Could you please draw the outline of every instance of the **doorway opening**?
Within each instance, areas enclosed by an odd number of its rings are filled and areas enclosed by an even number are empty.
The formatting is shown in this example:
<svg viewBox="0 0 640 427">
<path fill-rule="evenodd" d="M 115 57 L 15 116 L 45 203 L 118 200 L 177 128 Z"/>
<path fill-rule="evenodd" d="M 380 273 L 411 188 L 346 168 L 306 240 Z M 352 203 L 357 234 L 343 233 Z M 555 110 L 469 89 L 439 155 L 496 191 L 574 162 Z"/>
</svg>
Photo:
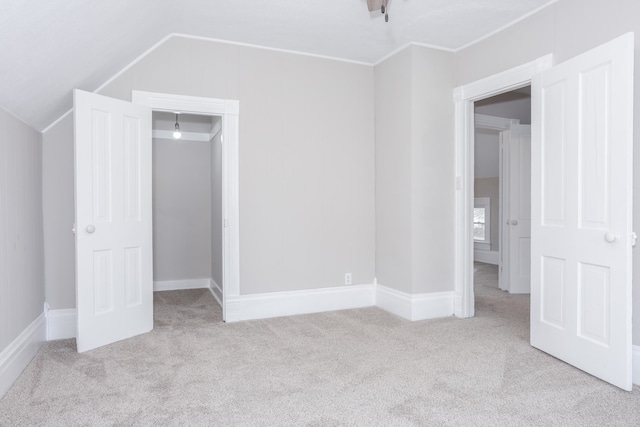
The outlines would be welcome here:
<svg viewBox="0 0 640 427">
<path fill-rule="evenodd" d="M 239 123 L 239 102 L 235 100 L 208 98 L 139 91 L 133 90 L 132 99 L 134 103 L 150 107 L 153 112 L 170 112 L 175 118 L 175 112 L 211 117 L 215 116 L 220 117 L 221 180 L 222 238 L 222 282 L 218 283 L 221 295 L 216 295 L 220 298 L 222 305 L 222 315 L 225 322 L 239 321 L 238 301 L 240 296 L 239 275 L 239 190 L 238 147 Z"/>
<path fill-rule="evenodd" d="M 536 60 L 475 82 L 454 89 L 455 113 L 455 185 L 456 189 L 455 204 L 455 252 L 454 256 L 455 272 L 455 291 L 454 314 L 461 318 L 473 317 L 475 310 L 473 279 L 474 243 L 473 234 L 474 182 L 474 121 L 475 116 L 474 103 L 507 92 L 529 86 L 534 76 L 552 66 L 552 55 L 547 55 Z"/>
<path fill-rule="evenodd" d="M 474 252 L 473 275 L 475 303 L 479 303 L 480 295 L 484 298 L 490 297 L 491 293 L 500 290 L 513 294 L 530 294 L 530 277 L 531 165 L 530 153 L 531 131 L 531 89 L 529 85 L 522 88 L 474 101 L 474 147 L 473 226 Z M 507 303 L 511 300 L 504 297 L 503 302 Z"/>
<path fill-rule="evenodd" d="M 153 243 L 153 269 L 154 291 L 193 289 L 209 289 L 220 306 L 222 306 L 223 261 L 222 168 L 222 117 L 215 115 L 199 115 L 176 112 L 153 111 L 152 116 L 152 133 Z M 177 139 L 174 135 L 177 122 L 181 133 Z"/>
</svg>

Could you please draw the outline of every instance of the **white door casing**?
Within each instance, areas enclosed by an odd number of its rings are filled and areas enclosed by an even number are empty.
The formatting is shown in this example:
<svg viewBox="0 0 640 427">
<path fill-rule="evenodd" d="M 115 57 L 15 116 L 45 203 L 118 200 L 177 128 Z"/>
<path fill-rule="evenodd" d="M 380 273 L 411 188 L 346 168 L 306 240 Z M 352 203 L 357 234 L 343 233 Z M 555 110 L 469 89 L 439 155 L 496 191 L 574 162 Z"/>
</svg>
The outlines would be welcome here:
<svg viewBox="0 0 640 427">
<path fill-rule="evenodd" d="M 535 60 L 478 81 L 454 88 L 453 95 L 455 106 L 455 191 L 455 232 L 454 236 L 455 246 L 454 260 L 455 270 L 454 282 L 455 286 L 454 316 L 463 318 L 472 317 L 474 313 L 473 268 L 473 232 L 472 228 L 474 169 L 473 171 L 474 148 L 474 102 L 480 100 L 529 85 L 533 76 L 551 67 L 553 60 L 552 55 L 546 55 Z"/>
<path fill-rule="evenodd" d="M 77 327 L 77 350 L 82 352 L 150 331 L 153 327 L 152 238 L 151 179 L 151 112 L 149 108 L 75 89 L 74 95 L 75 147 L 76 279 Z"/>
<path fill-rule="evenodd" d="M 233 100 L 139 91 L 133 90 L 132 99 L 134 103 L 146 106 L 155 111 L 179 111 L 185 113 L 205 115 L 216 115 L 222 117 L 222 181 L 223 227 L 223 269 L 222 298 L 223 320 L 227 322 L 240 321 L 239 304 L 240 289 L 239 278 L 239 171 L 238 167 L 239 157 L 239 101 Z"/>
<path fill-rule="evenodd" d="M 633 34 L 628 34 L 544 72 L 532 80 L 532 164 L 532 272 L 531 295 L 531 344 L 540 349 L 625 390 L 632 390 L 631 364 L 631 276 L 633 69 Z"/>
<path fill-rule="evenodd" d="M 509 293 L 524 294 L 530 293 L 531 258 L 530 246 L 531 242 L 531 125 L 514 125 L 505 137 L 509 148 L 509 183 L 508 187 L 509 195 L 508 201 L 509 205 L 508 226 L 509 230 L 508 237 L 508 246 L 509 278 L 508 289 Z"/>
</svg>

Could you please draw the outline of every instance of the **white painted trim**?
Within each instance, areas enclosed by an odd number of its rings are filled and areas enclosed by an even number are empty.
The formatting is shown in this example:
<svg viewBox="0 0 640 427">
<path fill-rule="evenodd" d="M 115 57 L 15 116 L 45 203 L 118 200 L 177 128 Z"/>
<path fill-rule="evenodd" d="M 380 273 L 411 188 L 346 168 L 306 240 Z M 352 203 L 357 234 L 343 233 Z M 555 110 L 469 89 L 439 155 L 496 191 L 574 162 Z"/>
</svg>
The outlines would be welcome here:
<svg viewBox="0 0 640 427">
<path fill-rule="evenodd" d="M 222 307 L 223 296 L 222 293 L 222 288 L 221 286 L 217 284 L 213 278 L 209 278 L 209 288 L 214 298 L 218 304 Z"/>
<path fill-rule="evenodd" d="M 411 320 L 412 307 L 410 294 L 403 292 L 378 284 L 376 286 L 375 303 L 377 307 L 408 320 Z"/>
<path fill-rule="evenodd" d="M 199 278 L 197 279 L 185 279 L 179 280 L 157 281 L 153 281 L 153 292 L 166 291 L 180 290 L 191 289 L 206 289 L 210 288 L 210 278 Z"/>
<path fill-rule="evenodd" d="M 524 87 L 529 85 L 533 76 L 549 68 L 553 65 L 553 54 L 549 54 L 535 60 L 471 83 L 458 87 L 454 89 L 454 102 L 465 101 L 470 102 L 488 98 L 489 97 Z"/>
<path fill-rule="evenodd" d="M 640 385 L 640 346 L 634 345 L 632 347 L 632 367 L 633 377 L 632 382 L 636 385 Z"/>
<path fill-rule="evenodd" d="M 536 14 L 542 10 L 558 2 L 560 0 L 552 0 L 548 2 L 530 12 L 507 24 L 475 40 L 455 49 L 454 52 L 457 53 L 465 49 L 483 41 L 523 21 Z"/>
<path fill-rule="evenodd" d="M 490 251 L 490 248 L 491 244 L 489 243 L 485 243 L 477 241 L 474 241 L 474 251 Z"/>
<path fill-rule="evenodd" d="M 314 313 L 375 306 L 375 285 L 357 285 L 316 289 L 235 296 L 231 298 L 227 297 L 229 308 L 226 321 L 230 322 Z"/>
<path fill-rule="evenodd" d="M 453 94 L 455 105 L 455 175 L 456 179 L 455 210 L 455 250 L 454 254 L 455 288 L 455 315 L 459 317 L 472 317 L 474 313 L 473 266 L 473 240 L 472 219 L 474 167 L 474 102 L 501 93 L 529 85 L 533 76 L 552 66 L 554 56 L 550 54 L 533 61 L 503 72 L 454 89 Z"/>
<path fill-rule="evenodd" d="M 228 114 L 235 115 L 239 115 L 239 102 L 235 100 L 230 100 L 214 98 L 208 98 L 191 96 L 132 90 L 132 102 L 137 104 L 149 106 L 154 111 L 158 111 L 173 112 L 177 111 L 188 114 L 213 115 L 223 116 Z"/>
<path fill-rule="evenodd" d="M 222 133 L 221 137 L 222 145 L 222 196 L 224 228 L 223 239 L 223 264 L 222 297 L 223 319 L 227 319 L 227 298 L 233 299 L 240 296 L 239 269 L 239 148 L 239 101 L 235 100 L 208 98 L 141 91 L 133 90 L 131 99 L 136 103 L 149 106 L 152 110 L 169 111 L 179 111 L 187 113 L 214 115 L 222 116 Z"/>
<path fill-rule="evenodd" d="M 64 339 L 75 338 L 77 334 L 77 309 L 59 309 L 57 310 L 48 310 L 46 315 L 47 329 L 47 341 L 50 341 Z"/>
<path fill-rule="evenodd" d="M 206 132 L 186 132 L 182 131 L 181 134 L 182 134 L 180 140 L 173 137 L 174 130 L 152 130 L 152 138 L 156 139 L 160 139 L 173 140 L 177 142 L 208 142 L 211 140 L 210 133 Z"/>
<path fill-rule="evenodd" d="M 208 140 L 211 141 L 220 133 L 222 132 L 222 121 L 220 120 L 215 123 L 215 124 L 208 135 Z"/>
<path fill-rule="evenodd" d="M 376 287 L 376 305 L 384 310 L 408 320 L 414 321 L 452 316 L 454 312 L 454 292 L 445 292 L 414 294 L 410 294 L 400 291 L 378 284 Z"/>
<path fill-rule="evenodd" d="M 40 350 L 46 341 L 46 318 L 44 310 L 31 324 L 0 353 L 0 399 L 4 396 L 33 358 Z"/>
<path fill-rule="evenodd" d="M 512 125 L 516 125 L 520 123 L 520 119 L 513 119 L 494 116 L 476 113 L 474 116 L 474 122 L 475 128 L 480 128 L 501 131 L 509 130 Z"/>
<path fill-rule="evenodd" d="M 479 249 L 474 249 L 474 261 L 495 265 L 499 265 L 500 257 L 500 252 L 498 251 L 483 250 Z"/>
</svg>

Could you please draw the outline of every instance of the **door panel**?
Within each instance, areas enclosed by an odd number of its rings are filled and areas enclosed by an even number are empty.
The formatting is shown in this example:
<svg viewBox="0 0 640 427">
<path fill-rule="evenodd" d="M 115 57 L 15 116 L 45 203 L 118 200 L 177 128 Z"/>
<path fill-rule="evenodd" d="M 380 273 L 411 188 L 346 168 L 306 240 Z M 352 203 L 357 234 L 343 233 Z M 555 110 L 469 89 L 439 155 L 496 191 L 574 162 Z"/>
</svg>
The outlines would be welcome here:
<svg viewBox="0 0 640 427">
<path fill-rule="evenodd" d="M 150 331 L 153 327 L 151 189 L 151 112 L 148 108 L 82 91 L 76 90 L 74 94 L 76 199 L 76 277 L 78 321 L 77 336 L 77 351 L 81 352 Z"/>
<path fill-rule="evenodd" d="M 530 269 L 531 213 L 531 130 L 529 125 L 513 125 L 507 133 L 510 156 L 509 161 L 510 172 L 509 177 L 509 254 L 509 293 L 530 293 Z"/>
<path fill-rule="evenodd" d="M 633 34 L 628 34 L 537 75 L 532 82 L 532 134 L 532 273 L 531 296 L 531 344 L 540 349 L 625 390 L 631 390 L 631 251 L 633 72 Z"/>
</svg>

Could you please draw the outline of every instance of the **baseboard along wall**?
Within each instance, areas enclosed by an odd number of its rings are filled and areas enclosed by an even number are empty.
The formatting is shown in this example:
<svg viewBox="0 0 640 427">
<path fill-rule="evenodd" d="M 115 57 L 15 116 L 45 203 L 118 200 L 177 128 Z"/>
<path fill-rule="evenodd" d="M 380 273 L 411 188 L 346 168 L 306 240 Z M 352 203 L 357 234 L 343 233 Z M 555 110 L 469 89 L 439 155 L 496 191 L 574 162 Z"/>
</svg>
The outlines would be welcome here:
<svg viewBox="0 0 640 427">
<path fill-rule="evenodd" d="M 490 251 L 484 250 L 474 249 L 474 261 L 495 265 L 499 265 L 500 259 L 500 255 L 499 251 Z"/>
<path fill-rule="evenodd" d="M 222 307 L 222 287 L 216 283 L 216 281 L 212 278 L 211 277 L 209 288 L 214 298 L 221 307 Z"/>
<path fill-rule="evenodd" d="M 454 313 L 454 304 L 455 292 L 446 292 L 415 294 L 410 294 L 403 292 L 378 284 L 375 289 L 376 293 L 376 305 L 385 310 L 408 320 L 414 321 L 452 316 Z"/>
<path fill-rule="evenodd" d="M 375 306 L 375 285 L 352 285 L 348 286 L 305 290 L 246 295 L 227 299 L 226 322 L 232 322 L 295 315 Z"/>
<path fill-rule="evenodd" d="M 634 345 L 632 348 L 632 358 L 633 384 L 640 385 L 640 346 Z"/>
<path fill-rule="evenodd" d="M 414 321 L 452 316 L 454 312 L 455 292 L 445 292 L 418 294 L 410 294 L 378 284 L 367 284 L 338 287 L 247 295 L 232 298 L 227 301 L 227 322 L 250 320 L 375 306 L 410 321 Z M 66 309 L 64 310 L 47 310 L 6 349 L 0 355 L 0 397 L 4 386 L 7 390 L 13 382 L 46 340 L 74 338 L 76 334 L 76 309 Z M 211 278 L 154 282 L 154 291 L 208 288 L 218 303 L 222 306 L 222 288 Z M 634 345 L 632 350 L 633 372 L 633 383 L 640 386 L 640 346 Z"/>
<path fill-rule="evenodd" d="M 181 290 L 192 289 L 199 289 L 210 288 L 210 284 L 213 280 L 209 278 L 199 278 L 195 279 L 172 280 L 164 281 L 153 281 L 153 288 L 154 292 L 163 291 Z"/>
<path fill-rule="evenodd" d="M 47 340 L 46 332 L 47 324 L 44 310 L 25 330 L 0 353 L 0 400 L 20 375 L 43 346 Z"/>
</svg>

